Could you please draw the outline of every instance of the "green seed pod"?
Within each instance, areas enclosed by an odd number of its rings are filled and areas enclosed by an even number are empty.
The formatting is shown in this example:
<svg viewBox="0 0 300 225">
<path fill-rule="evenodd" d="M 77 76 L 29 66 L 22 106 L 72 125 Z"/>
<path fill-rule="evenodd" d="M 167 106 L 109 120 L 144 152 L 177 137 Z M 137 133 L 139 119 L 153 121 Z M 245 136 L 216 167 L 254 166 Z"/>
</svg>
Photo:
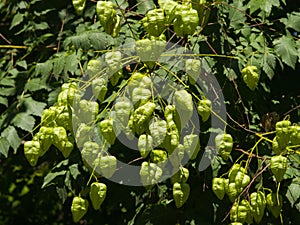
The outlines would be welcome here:
<svg viewBox="0 0 300 225">
<path fill-rule="evenodd" d="M 224 198 L 226 191 L 226 179 L 224 178 L 219 178 L 215 177 L 214 179 L 213 177 L 212 184 L 212 189 L 215 195 L 221 200 Z"/>
<path fill-rule="evenodd" d="M 54 132 L 53 127 L 48 127 L 42 126 L 36 136 L 38 141 L 39 141 L 40 145 L 40 156 L 43 156 L 49 149 L 53 142 L 54 134 Z"/>
<path fill-rule="evenodd" d="M 114 5 L 112 2 L 108 1 L 98 1 L 96 7 L 96 12 L 101 24 L 106 32 L 114 37 L 118 34 L 120 27 L 120 19 L 116 12 L 115 8 L 114 10 Z"/>
<path fill-rule="evenodd" d="M 211 101 L 207 99 L 202 99 L 204 100 L 200 100 L 197 107 L 198 114 L 201 116 L 203 122 L 207 121 L 211 114 Z"/>
<path fill-rule="evenodd" d="M 80 148 L 82 148 L 85 142 L 92 140 L 93 132 L 93 127 L 91 127 L 83 123 L 81 123 L 78 128 L 76 132 L 76 136 L 75 137 L 77 146 Z"/>
<path fill-rule="evenodd" d="M 101 132 L 104 138 L 112 145 L 114 144 L 116 137 L 116 133 L 115 135 L 113 127 L 114 125 L 113 119 L 109 118 L 100 122 L 99 124 Z"/>
<path fill-rule="evenodd" d="M 151 162 L 158 164 L 164 164 L 166 161 L 168 157 L 167 152 L 163 150 L 152 150 L 150 154 L 150 158 Z"/>
<path fill-rule="evenodd" d="M 178 182 L 173 184 L 173 198 L 175 202 L 176 207 L 179 208 L 183 206 L 183 205 L 187 200 L 189 196 L 190 192 L 190 188 L 189 184 L 185 183 L 178 183 Z"/>
<path fill-rule="evenodd" d="M 137 55 L 140 59 L 143 62 L 152 68 L 155 64 L 156 60 L 157 61 L 164 50 L 166 45 L 166 41 L 163 41 L 158 38 L 156 39 L 151 39 L 153 40 L 148 39 L 144 39 L 136 41 L 136 45 L 135 48 Z"/>
<path fill-rule="evenodd" d="M 185 150 L 188 154 L 191 160 L 195 159 L 196 158 L 198 153 L 200 150 L 200 140 L 198 135 L 194 134 L 189 134 L 184 137 L 183 141 L 185 149 Z"/>
<path fill-rule="evenodd" d="M 253 223 L 253 210 L 250 204 L 250 202 L 245 199 L 243 199 L 240 203 L 240 205 L 246 207 L 247 211 L 246 223 L 251 224 Z"/>
<path fill-rule="evenodd" d="M 87 165 L 92 165 L 92 164 L 97 157 L 99 153 L 100 147 L 96 142 L 88 141 L 84 143 L 83 148 L 81 152 L 82 157 L 84 161 Z"/>
<path fill-rule="evenodd" d="M 190 83 L 193 85 L 195 85 L 197 81 L 200 76 L 201 70 L 201 61 L 198 59 L 187 59 L 185 63 L 185 71 L 187 74 L 189 78 Z"/>
<path fill-rule="evenodd" d="M 283 152 L 285 151 L 285 146 L 282 146 L 282 145 L 281 141 L 279 137 L 275 136 L 272 142 L 272 150 L 273 150 L 275 154 L 279 155 Z"/>
<path fill-rule="evenodd" d="M 140 175 L 142 184 L 146 187 L 148 186 L 149 189 L 153 187 L 153 185 L 157 184 L 159 181 L 161 177 L 163 172 L 161 168 L 154 163 L 144 162 L 143 162 L 141 166 Z"/>
<path fill-rule="evenodd" d="M 270 161 L 270 168 L 277 181 L 280 182 L 284 179 L 283 178 L 288 166 L 287 163 L 287 158 L 283 156 L 279 155 L 277 156 L 273 156 Z"/>
<path fill-rule="evenodd" d="M 174 102 L 175 107 L 178 114 L 180 123 L 180 127 L 183 128 L 187 125 L 188 122 L 191 118 L 193 113 L 193 103 L 191 94 L 189 93 L 185 90 L 178 90 L 180 91 L 175 91 L 173 100 Z"/>
<path fill-rule="evenodd" d="M 290 127 L 290 132 L 291 136 L 290 137 L 290 141 L 292 145 L 299 145 L 300 143 L 300 126 L 298 125 L 293 125 L 291 126 Z"/>
<path fill-rule="evenodd" d="M 98 172 L 104 176 L 105 178 L 109 178 L 112 177 L 116 170 L 117 166 L 117 160 L 115 156 L 105 155 L 107 156 L 101 156 L 95 159 L 93 165 L 96 166 L 96 172 Z"/>
<path fill-rule="evenodd" d="M 178 5 L 176 8 L 175 13 L 174 26 L 174 30 L 178 36 L 193 35 L 196 30 L 196 28 L 199 22 L 198 14 L 196 10 L 192 9 L 190 6 L 184 5 Z"/>
<path fill-rule="evenodd" d="M 124 126 L 127 126 L 129 121 L 130 116 L 133 110 L 133 106 L 131 101 L 127 98 L 125 97 L 123 97 L 119 99 L 118 100 L 114 105 L 116 114 L 117 121 L 122 122 L 120 123 Z"/>
<path fill-rule="evenodd" d="M 282 197 L 279 193 L 278 198 L 276 194 L 277 193 L 269 193 L 266 198 L 267 208 L 272 214 L 275 218 L 278 218 L 280 214 L 282 207 Z"/>
<path fill-rule="evenodd" d="M 229 134 L 225 134 L 221 133 L 223 134 L 218 134 L 215 139 L 216 149 L 217 147 L 218 152 L 224 160 L 228 160 L 229 157 L 233 147 L 233 140 L 231 135 Z"/>
<path fill-rule="evenodd" d="M 179 170 L 171 177 L 171 182 L 172 184 L 177 183 L 186 183 L 189 177 L 189 171 L 188 169 L 181 166 L 180 166 Z"/>
<path fill-rule="evenodd" d="M 64 142 L 68 141 L 67 133 L 65 128 L 63 127 L 54 127 L 53 130 L 53 142 L 54 146 L 60 150 L 61 152 L 64 147 Z"/>
<path fill-rule="evenodd" d="M 107 87 L 107 81 L 103 78 L 96 78 L 92 80 L 92 88 L 94 96 L 96 96 L 99 102 L 102 103 L 105 98 L 105 96 L 107 92 L 108 88 Z"/>
<path fill-rule="evenodd" d="M 175 14 L 176 8 L 179 4 L 175 1 L 171 0 L 158 0 L 159 7 L 163 9 L 166 15 L 165 22 L 169 24 L 171 24 L 175 18 Z"/>
<path fill-rule="evenodd" d="M 59 149 L 62 153 L 65 158 L 68 158 L 70 154 L 74 148 L 74 141 L 72 137 L 70 137 L 70 138 L 66 140 L 61 142 L 61 148 Z"/>
<path fill-rule="evenodd" d="M 169 159 L 172 164 L 175 168 L 181 165 L 181 162 L 184 157 L 185 153 L 185 149 L 183 145 L 182 144 L 178 144 L 178 145 L 175 149 L 173 153 L 169 155 Z"/>
<path fill-rule="evenodd" d="M 78 15 L 82 15 L 83 12 L 86 4 L 86 0 L 72 0 L 72 3 L 74 7 L 76 12 Z"/>
<path fill-rule="evenodd" d="M 107 186 L 103 183 L 102 183 L 95 182 L 91 184 L 89 195 L 90 198 L 94 209 L 96 210 L 100 209 L 101 204 L 102 204 L 106 197 L 107 190 Z"/>
<path fill-rule="evenodd" d="M 246 173 L 247 173 L 245 169 L 238 164 L 234 164 L 230 170 L 229 173 L 229 181 L 230 183 L 234 182 L 235 183 L 237 188 L 244 188 L 249 184 L 251 179 L 250 178 Z"/>
<path fill-rule="evenodd" d="M 71 209 L 72 214 L 73 218 L 73 221 L 77 223 L 78 222 L 79 222 L 81 218 L 85 215 L 88 210 L 88 201 L 85 199 L 75 196 L 77 197 L 74 197 L 72 202 Z"/>
<path fill-rule="evenodd" d="M 156 36 L 156 37 L 160 36 L 164 29 L 165 23 L 165 18 L 163 9 L 155 9 L 148 11 L 146 15 L 142 20 L 143 25 L 146 31 L 152 36 Z"/>
<path fill-rule="evenodd" d="M 80 94 L 78 90 L 77 86 L 78 85 L 74 82 L 71 83 L 63 84 L 62 89 L 58 96 L 58 100 L 57 101 L 59 106 L 73 106 L 74 99 Z"/>
<path fill-rule="evenodd" d="M 140 135 L 140 136 L 138 140 L 138 146 L 140 153 L 143 158 L 146 158 L 147 156 L 153 148 L 153 141 L 152 136 L 144 134 Z"/>
<path fill-rule="evenodd" d="M 236 202 L 235 202 L 232 207 L 230 211 L 230 219 L 232 222 L 236 222 L 245 223 L 247 218 L 248 210 L 248 208 L 246 206 L 240 205 Z"/>
<path fill-rule="evenodd" d="M 60 106 L 58 107 L 57 108 L 57 114 L 56 121 L 55 121 L 57 126 L 61 126 L 65 128 L 67 130 L 72 130 L 72 113 L 70 108 L 65 106 Z"/>
<path fill-rule="evenodd" d="M 250 198 L 250 204 L 253 210 L 253 217 L 255 222 L 259 224 L 261 221 L 263 217 L 266 205 L 266 200 L 265 195 L 263 192 L 259 191 L 257 192 L 255 192 L 251 193 Z"/>
<path fill-rule="evenodd" d="M 152 94 L 150 89 L 148 89 L 140 87 L 137 87 L 133 89 L 132 96 L 132 100 L 133 104 L 140 103 L 140 105 L 144 104 L 151 98 Z"/>
<path fill-rule="evenodd" d="M 278 137 L 277 140 L 283 148 L 284 147 L 288 144 L 291 135 L 290 130 L 291 122 L 287 120 L 283 120 L 276 123 L 276 137 Z"/>
<path fill-rule="evenodd" d="M 150 133 L 153 139 L 153 142 L 154 146 L 160 146 L 163 142 L 167 134 L 167 122 L 164 120 L 160 120 L 157 118 L 155 118 L 150 121 L 149 128 Z"/>
<path fill-rule="evenodd" d="M 227 195 L 232 203 L 234 202 L 239 195 L 243 190 L 241 187 L 237 187 L 235 183 L 230 183 L 224 187 L 226 187 L 226 189 L 225 190 Z M 229 183 L 229 180 L 228 181 Z"/>
<path fill-rule="evenodd" d="M 40 147 L 40 143 L 37 141 L 26 141 L 24 145 L 24 151 L 25 157 L 31 166 L 35 166 L 37 164 L 39 156 L 40 156 L 41 152 Z"/>
<path fill-rule="evenodd" d="M 145 131 L 148 127 L 147 123 L 149 122 L 154 111 L 156 106 L 155 103 L 151 102 L 148 102 L 143 105 L 139 107 L 134 111 L 133 116 L 133 125 L 132 129 L 139 135 Z"/>
<path fill-rule="evenodd" d="M 90 78 L 92 78 L 96 76 L 100 75 L 101 71 L 102 71 L 103 61 L 99 59 L 93 59 L 89 60 L 89 61 L 87 65 L 87 74 L 88 74 Z"/>
<path fill-rule="evenodd" d="M 98 114 L 99 108 L 99 107 L 98 103 L 94 101 L 90 101 L 85 99 L 81 99 L 75 106 L 74 111 L 74 115 L 77 116 L 81 123 L 87 123 L 85 124 L 92 123 L 95 119 Z"/>
<path fill-rule="evenodd" d="M 41 120 L 42 127 L 43 126 L 48 127 L 52 127 L 56 126 L 56 122 L 55 122 L 57 117 L 58 111 L 57 112 L 57 107 L 53 106 L 48 109 L 44 109 L 42 113 Z"/>
<path fill-rule="evenodd" d="M 258 68 L 255 66 L 248 66 L 245 68 L 241 70 L 242 74 L 243 80 L 247 86 L 248 86 L 250 90 L 254 91 L 258 84 L 259 79 Z"/>
</svg>

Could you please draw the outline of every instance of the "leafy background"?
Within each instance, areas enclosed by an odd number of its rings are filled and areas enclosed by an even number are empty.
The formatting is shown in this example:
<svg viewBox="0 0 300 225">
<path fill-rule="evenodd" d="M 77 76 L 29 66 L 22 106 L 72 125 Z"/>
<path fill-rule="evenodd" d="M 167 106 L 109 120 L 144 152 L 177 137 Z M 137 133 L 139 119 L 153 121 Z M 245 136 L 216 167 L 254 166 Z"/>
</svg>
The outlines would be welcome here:
<svg viewBox="0 0 300 225">
<path fill-rule="evenodd" d="M 62 84 L 72 78 L 80 78 L 88 60 L 97 56 L 101 51 L 142 38 L 145 34 L 139 21 L 149 9 L 153 9 L 157 5 L 156 1 L 131 0 L 127 1 L 120 0 L 112 1 L 118 5 L 118 14 L 123 16 L 120 33 L 115 39 L 106 34 L 95 16 L 95 1 L 88 1 L 83 16 L 77 16 L 71 2 L 55 0 L 50 1 L 34 0 L 30 1 L 0 0 L 0 114 L 0 224 L 73 224 L 70 211 L 70 207 L 72 196 L 84 189 L 90 174 L 83 165 L 79 151 L 73 151 L 69 159 L 64 159 L 54 147 L 41 159 L 36 167 L 30 167 L 24 157 L 23 142 L 31 139 L 39 122 L 43 109 L 54 104 Z M 240 149 L 250 149 L 258 139 L 249 130 L 256 132 L 264 132 L 265 124 L 261 119 L 272 112 L 276 112 L 282 120 L 288 114 L 292 122 L 299 122 L 300 85 L 300 6 L 297 0 L 246 0 L 236 1 L 222 0 L 213 3 L 210 17 L 207 26 L 196 36 L 189 36 L 186 40 L 174 36 L 171 30 L 166 34 L 171 42 L 182 44 L 189 42 L 194 52 L 207 59 L 220 84 L 227 103 L 228 123 L 228 131 L 234 137 L 235 143 L 234 159 L 238 158 Z M 219 201 L 211 192 L 211 176 L 225 172 L 230 168 L 230 164 L 219 161 L 206 171 L 199 173 L 193 163 L 187 164 L 191 174 L 189 182 L 192 188 L 190 197 L 184 208 L 176 209 L 171 199 L 171 186 L 168 181 L 158 186 L 151 192 L 147 191 L 142 187 L 127 187 L 105 180 L 109 188 L 107 199 L 99 211 L 89 210 L 81 224 L 220 224 L 229 223 L 228 218 L 223 222 L 231 206 L 228 200 Z M 288 176 L 281 188 L 281 192 L 284 196 L 283 224 L 300 224 L 300 189 L 299 164 L 294 161 L 294 168 L 288 171 Z M 251 92 L 242 81 L 240 70 L 249 63 L 260 68 L 261 77 L 258 88 L 255 92 Z M 267 215 L 261 224 L 281 224 L 281 222 Z M 270 146 L 262 144 L 259 150 L 262 155 L 270 153 Z"/>
</svg>

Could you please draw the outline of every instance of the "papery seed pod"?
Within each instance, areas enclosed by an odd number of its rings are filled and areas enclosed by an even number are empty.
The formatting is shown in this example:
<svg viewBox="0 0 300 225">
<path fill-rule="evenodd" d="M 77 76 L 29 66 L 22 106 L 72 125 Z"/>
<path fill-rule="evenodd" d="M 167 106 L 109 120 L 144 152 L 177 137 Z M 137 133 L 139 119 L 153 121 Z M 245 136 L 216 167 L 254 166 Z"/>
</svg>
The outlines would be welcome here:
<svg viewBox="0 0 300 225">
<path fill-rule="evenodd" d="M 107 190 L 107 186 L 103 183 L 93 182 L 91 185 L 89 195 L 90 198 L 94 209 L 96 210 L 100 209 L 101 204 L 102 204 L 106 197 Z"/>
<path fill-rule="evenodd" d="M 173 184 L 173 198 L 175 202 L 176 207 L 179 208 L 183 206 L 183 205 L 187 200 L 189 196 L 190 192 L 190 188 L 189 184 L 185 183 L 178 183 L 178 182 Z"/>
<path fill-rule="evenodd" d="M 263 217 L 266 205 L 266 200 L 265 195 L 263 192 L 259 191 L 257 192 L 255 192 L 251 193 L 250 198 L 250 204 L 253 210 L 253 217 L 255 222 L 259 224 L 261 221 Z"/>
<path fill-rule="evenodd" d="M 248 66 L 245 68 L 241 70 L 242 74 L 243 80 L 247 86 L 248 86 L 250 90 L 254 91 L 258 84 L 259 79 L 258 68 L 255 66 Z"/>
<path fill-rule="evenodd" d="M 280 182 L 284 179 L 283 178 L 288 166 L 287 163 L 287 158 L 283 156 L 279 155 L 277 156 L 273 156 L 270 161 L 270 168 L 277 181 Z"/>
<path fill-rule="evenodd" d="M 88 210 L 88 201 L 85 199 L 75 196 L 77 197 L 74 197 L 72 202 L 71 209 L 72 214 L 73 218 L 73 221 L 77 223 L 78 222 L 79 222 L 81 218 L 85 215 Z"/>
</svg>

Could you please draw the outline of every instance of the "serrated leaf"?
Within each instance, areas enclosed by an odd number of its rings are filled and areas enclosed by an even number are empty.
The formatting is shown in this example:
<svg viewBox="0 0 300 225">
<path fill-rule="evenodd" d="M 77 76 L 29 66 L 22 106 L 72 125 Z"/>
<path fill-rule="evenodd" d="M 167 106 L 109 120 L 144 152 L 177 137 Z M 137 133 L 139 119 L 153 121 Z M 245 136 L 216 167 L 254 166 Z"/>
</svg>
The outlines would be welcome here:
<svg viewBox="0 0 300 225">
<path fill-rule="evenodd" d="M 234 1 L 232 4 L 232 5 L 229 10 L 229 12 L 230 26 L 235 29 L 239 29 L 243 27 L 246 20 L 246 16 L 244 12 L 243 11 L 245 7 L 243 6 L 243 2 L 241 1 Z M 240 10 L 237 10 L 238 9 Z"/>
<path fill-rule="evenodd" d="M 7 140 L 10 146 L 14 149 L 14 152 L 15 154 L 18 148 L 21 144 L 21 139 L 20 139 L 18 134 L 15 128 L 16 127 L 10 126 L 8 126 L 3 132 L 2 130 L 1 136 Z"/>
<path fill-rule="evenodd" d="M 20 24 L 23 20 L 24 14 L 18 13 L 13 17 L 13 20 L 12 20 L 10 28 L 9 28 L 10 30 L 14 27 Z"/>
<path fill-rule="evenodd" d="M 14 87 L 15 85 L 15 80 L 9 77 L 4 77 L 6 78 L 1 78 L 0 83 L 0 85 Z"/>
<path fill-rule="evenodd" d="M 300 12 L 294 12 L 290 14 L 286 14 L 289 16 L 286 18 L 282 18 L 280 21 L 285 24 L 286 28 L 291 28 L 298 32 L 300 32 Z"/>
<path fill-rule="evenodd" d="M 71 174 L 74 179 L 76 179 L 79 174 L 80 176 L 80 172 L 78 168 L 78 164 L 74 164 L 70 166 L 69 169 Z"/>
<path fill-rule="evenodd" d="M 250 10 L 250 15 L 259 9 L 260 9 L 266 13 L 268 15 L 270 14 L 273 6 L 278 7 L 280 6 L 280 1 L 278 0 L 250 0 L 250 1 L 247 6 Z"/>
<path fill-rule="evenodd" d="M 26 97 L 28 98 L 24 98 L 24 104 L 26 108 L 26 112 L 32 115 L 38 116 L 40 117 L 42 113 L 44 108 L 46 107 L 46 103 L 36 101 L 31 97 Z"/>
<path fill-rule="evenodd" d="M 153 9 L 155 8 L 155 4 L 154 4 L 153 0 L 137 0 L 137 8 L 136 13 L 142 14 L 145 15 L 148 11 Z"/>
<path fill-rule="evenodd" d="M 53 73 L 56 75 L 60 75 L 62 73 L 65 66 L 65 57 L 58 57 L 60 58 L 55 58 L 53 61 Z"/>
<path fill-rule="evenodd" d="M 66 57 L 66 61 L 64 69 L 64 73 L 66 76 L 69 71 L 71 74 L 75 74 L 74 73 L 78 66 L 78 62 L 79 62 L 77 58 L 75 51 L 73 54 L 69 55 Z"/>
<path fill-rule="evenodd" d="M 25 69 L 26 71 L 27 69 L 27 62 L 24 60 L 20 61 L 19 61 L 15 64 Z"/>
<path fill-rule="evenodd" d="M 56 191 L 59 197 L 62 201 L 64 203 L 68 196 L 67 191 L 65 187 L 56 187 Z"/>
<path fill-rule="evenodd" d="M 66 173 L 66 172 L 64 169 L 63 171 L 55 172 L 51 173 L 53 172 L 48 173 L 44 178 L 44 180 L 43 184 L 41 188 L 44 188 L 53 184 L 55 184 L 55 182 L 52 183 L 56 177 L 65 175 Z"/>
<path fill-rule="evenodd" d="M 4 106 L 8 107 L 8 99 L 4 97 L 0 96 L 0 104 L 4 105 Z"/>
<path fill-rule="evenodd" d="M 275 55 L 274 55 L 270 53 L 265 53 L 267 54 L 264 54 L 261 66 L 263 70 L 266 74 L 270 80 L 272 79 L 274 75 L 274 71 L 276 64 L 276 59 Z"/>
<path fill-rule="evenodd" d="M 23 112 L 21 113 L 19 113 L 13 118 L 12 123 L 13 124 L 18 127 L 26 131 L 31 131 L 33 129 L 35 122 L 35 121 L 34 117 L 27 113 Z"/>
<path fill-rule="evenodd" d="M 45 79 L 42 80 L 41 78 L 35 78 L 28 80 L 26 84 L 25 85 L 25 91 L 29 91 L 33 92 L 44 89 L 48 89 L 48 88 L 45 83 Z"/>
<path fill-rule="evenodd" d="M 51 60 L 49 60 L 43 63 L 37 63 L 35 70 L 36 75 L 42 74 L 40 75 L 44 76 L 48 77 L 50 74 L 52 70 L 53 65 Z"/>
<path fill-rule="evenodd" d="M 9 144 L 8 140 L 4 137 L 0 137 L 0 153 L 4 155 L 6 157 L 7 157 L 9 150 L 10 145 Z"/>
<path fill-rule="evenodd" d="M 16 91 L 15 87 L 7 88 L 9 87 L 1 87 L 0 90 L 1 95 L 4 96 L 10 96 L 15 95 Z"/>
<path fill-rule="evenodd" d="M 291 184 L 288 187 L 288 189 L 286 195 L 287 199 L 288 199 L 292 206 L 294 206 L 294 205 L 298 200 L 300 196 L 300 178 L 298 177 L 293 179 Z"/>
<path fill-rule="evenodd" d="M 295 66 L 297 61 L 298 53 L 296 48 L 296 44 L 292 37 L 287 36 L 283 36 L 280 38 L 273 41 L 275 42 L 273 42 L 275 46 L 274 48 L 276 53 L 281 57 L 282 61 L 292 68 L 295 69 Z"/>
</svg>

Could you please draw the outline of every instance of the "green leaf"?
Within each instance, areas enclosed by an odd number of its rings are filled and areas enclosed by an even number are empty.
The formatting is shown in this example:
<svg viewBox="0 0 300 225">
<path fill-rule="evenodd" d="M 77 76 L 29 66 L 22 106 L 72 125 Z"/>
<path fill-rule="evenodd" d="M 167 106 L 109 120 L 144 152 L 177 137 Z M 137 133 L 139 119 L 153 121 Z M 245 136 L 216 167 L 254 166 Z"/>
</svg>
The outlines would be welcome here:
<svg viewBox="0 0 300 225">
<path fill-rule="evenodd" d="M 267 52 L 267 53 L 264 54 L 261 66 L 263 70 L 266 74 L 270 80 L 272 79 L 274 75 L 274 71 L 276 64 L 276 59 L 275 55 L 272 54 Z"/>
<path fill-rule="evenodd" d="M 13 17 L 13 20 L 12 20 L 10 28 L 9 28 L 10 30 L 14 27 L 20 24 L 23 20 L 24 14 L 18 13 Z"/>
<path fill-rule="evenodd" d="M 282 36 L 282 37 L 277 39 L 273 42 L 275 46 L 275 51 L 282 59 L 282 61 L 292 68 L 295 69 L 295 66 L 297 61 L 298 53 L 296 48 L 296 44 L 292 37 L 288 36 Z"/>
<path fill-rule="evenodd" d="M 137 8 L 136 13 L 143 14 L 144 16 L 147 12 L 147 11 L 151 10 L 155 8 L 155 4 L 154 4 L 153 0 L 146 0 L 148 1 L 142 0 L 137 0 Z"/>
<path fill-rule="evenodd" d="M 298 32 L 300 32 L 300 12 L 294 12 L 290 14 L 286 14 L 289 16 L 286 18 L 282 18 L 280 21 L 285 24 L 286 28 L 291 28 Z"/>
<path fill-rule="evenodd" d="M 297 177 L 293 179 L 291 184 L 288 187 L 288 189 L 286 195 L 287 199 L 288 199 L 292 206 L 294 206 L 294 205 L 298 200 L 300 196 L 300 178 L 298 177 Z"/>
<path fill-rule="evenodd" d="M 232 5 L 229 10 L 229 12 L 230 26 L 235 29 L 239 29 L 243 27 L 244 27 L 244 23 L 246 20 L 246 16 L 244 12 L 243 12 L 245 8 L 242 1 L 234 1 L 232 4 Z"/>
<path fill-rule="evenodd" d="M 0 85 L 14 87 L 15 85 L 15 80 L 10 77 L 4 77 L 6 78 L 2 78 L 0 81 Z"/>
<path fill-rule="evenodd" d="M 69 165 L 69 169 L 71 174 L 74 179 L 76 179 L 79 174 L 80 176 L 80 172 L 78 168 L 78 164 L 74 164 L 70 166 Z"/>
<path fill-rule="evenodd" d="M 4 97 L 0 96 L 0 104 L 5 105 L 7 108 L 8 106 L 8 99 Z"/>
<path fill-rule="evenodd" d="M 20 61 L 19 61 L 15 64 L 25 69 L 26 71 L 27 69 L 27 62 L 24 60 Z"/>
<path fill-rule="evenodd" d="M 4 155 L 6 157 L 7 157 L 9 150 L 10 145 L 9 144 L 8 140 L 4 137 L 0 137 L 0 153 Z"/>
<path fill-rule="evenodd" d="M 44 78 L 44 76 L 48 77 L 51 73 L 53 65 L 51 60 L 49 60 L 43 63 L 37 63 L 35 70 L 36 75 L 37 75 L 41 74 Z"/>
<path fill-rule="evenodd" d="M 45 79 L 38 78 L 35 78 L 28 80 L 26 84 L 24 90 L 25 88 L 25 92 L 26 91 L 34 92 L 40 90 L 45 89 L 47 90 L 48 88 L 45 81 L 47 80 Z"/>
<path fill-rule="evenodd" d="M 27 97 L 25 98 L 24 99 L 24 104 L 26 108 L 26 112 L 32 115 L 38 116 L 40 117 L 42 113 L 44 108 L 45 108 L 47 104 L 42 102 L 35 101 L 32 97 Z"/>
<path fill-rule="evenodd" d="M 2 96 L 11 96 L 15 95 L 16 91 L 16 88 L 14 87 L 9 88 L 7 87 L 0 87 L 0 92 Z"/>
<path fill-rule="evenodd" d="M 52 185 L 53 184 L 57 184 L 54 181 L 55 178 L 59 176 L 62 176 L 66 174 L 66 170 L 62 170 L 64 171 L 55 172 L 51 173 L 53 172 L 48 173 L 44 178 L 44 180 L 43 184 L 41 188 L 43 189 L 44 188 Z"/>
<path fill-rule="evenodd" d="M 27 113 L 23 112 L 19 113 L 13 118 L 12 123 L 13 124 L 18 127 L 26 131 L 31 131 L 33 129 L 35 122 L 35 121 L 34 117 Z"/>
<path fill-rule="evenodd" d="M 11 147 L 14 149 L 14 152 L 15 154 L 18 148 L 21 144 L 21 139 L 20 139 L 16 130 L 15 127 L 11 126 L 8 126 L 3 132 L 2 130 L 1 136 L 5 138 L 6 138 L 6 139 Z"/>
<path fill-rule="evenodd" d="M 263 11 L 268 15 L 270 14 L 273 6 L 278 7 L 280 6 L 280 1 L 278 0 L 250 0 L 250 1 L 247 6 L 250 10 L 250 14 L 254 13 L 256 11 L 260 8 Z"/>
</svg>

